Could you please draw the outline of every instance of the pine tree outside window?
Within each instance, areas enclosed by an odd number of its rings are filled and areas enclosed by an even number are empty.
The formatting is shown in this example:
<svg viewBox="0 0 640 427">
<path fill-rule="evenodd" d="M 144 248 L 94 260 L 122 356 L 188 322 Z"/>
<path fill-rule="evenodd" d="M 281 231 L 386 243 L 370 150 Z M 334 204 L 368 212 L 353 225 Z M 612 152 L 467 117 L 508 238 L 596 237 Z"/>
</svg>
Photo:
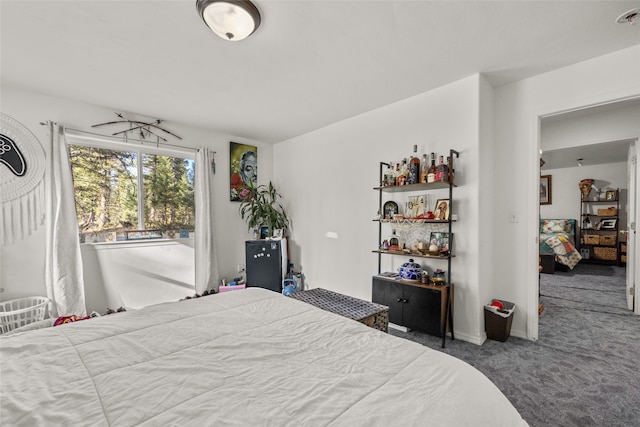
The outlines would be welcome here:
<svg viewBox="0 0 640 427">
<path fill-rule="evenodd" d="M 69 144 L 68 147 L 73 178 L 78 222 L 82 242 L 97 242 L 125 240 L 126 231 L 143 230 L 158 230 L 157 235 L 161 232 L 163 237 L 175 237 L 179 230 L 195 231 L 194 177 L 194 159 L 147 152 L 143 149 L 131 150 Z"/>
</svg>

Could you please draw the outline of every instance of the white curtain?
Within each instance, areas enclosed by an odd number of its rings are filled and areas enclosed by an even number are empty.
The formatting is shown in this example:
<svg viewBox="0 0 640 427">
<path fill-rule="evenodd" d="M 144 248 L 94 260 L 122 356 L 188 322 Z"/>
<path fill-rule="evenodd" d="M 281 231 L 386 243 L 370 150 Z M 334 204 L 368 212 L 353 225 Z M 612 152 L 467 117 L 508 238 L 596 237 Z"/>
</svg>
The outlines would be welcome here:
<svg viewBox="0 0 640 427">
<path fill-rule="evenodd" d="M 79 242 L 79 234 L 76 215 L 73 183 L 66 145 L 62 126 L 55 123 L 49 122 L 49 156 L 47 160 L 46 177 L 47 219 L 45 277 L 48 297 L 54 302 L 52 310 L 53 317 L 70 315 L 85 316 L 86 312 L 82 264 Z"/>
<path fill-rule="evenodd" d="M 206 148 L 201 148 L 196 155 L 195 176 L 195 203 L 196 215 L 195 238 L 195 289 L 197 294 L 201 294 L 206 290 L 217 290 L 219 273 L 217 255 L 215 247 L 215 238 L 213 216 L 213 186 L 212 159 L 210 151 Z"/>
</svg>

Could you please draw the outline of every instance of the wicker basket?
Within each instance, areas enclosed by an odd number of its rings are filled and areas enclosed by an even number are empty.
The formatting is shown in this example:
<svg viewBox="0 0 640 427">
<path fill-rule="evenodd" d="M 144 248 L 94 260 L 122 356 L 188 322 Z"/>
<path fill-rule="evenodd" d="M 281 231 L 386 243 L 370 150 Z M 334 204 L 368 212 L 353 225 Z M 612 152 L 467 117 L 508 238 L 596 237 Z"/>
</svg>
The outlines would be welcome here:
<svg viewBox="0 0 640 427">
<path fill-rule="evenodd" d="M 616 241 L 616 236 L 614 235 L 603 235 L 599 236 L 599 244 L 602 245 L 611 246 L 615 246 L 617 242 Z"/>
<path fill-rule="evenodd" d="M 599 247 L 593 248 L 594 258 L 602 260 L 615 261 L 617 258 L 617 248 Z"/>
<path fill-rule="evenodd" d="M 610 208 L 602 209 L 598 209 L 597 211 L 599 216 L 616 216 L 617 212 L 617 209 L 614 207 L 608 207 Z"/>
<path fill-rule="evenodd" d="M 8 332 L 31 323 L 44 320 L 45 314 L 50 301 L 49 298 L 38 296 L 10 300 L 0 303 L 0 334 Z"/>
<path fill-rule="evenodd" d="M 584 235 L 583 237 L 585 245 L 586 244 L 595 245 L 599 244 L 600 240 L 600 236 L 598 235 Z"/>
</svg>

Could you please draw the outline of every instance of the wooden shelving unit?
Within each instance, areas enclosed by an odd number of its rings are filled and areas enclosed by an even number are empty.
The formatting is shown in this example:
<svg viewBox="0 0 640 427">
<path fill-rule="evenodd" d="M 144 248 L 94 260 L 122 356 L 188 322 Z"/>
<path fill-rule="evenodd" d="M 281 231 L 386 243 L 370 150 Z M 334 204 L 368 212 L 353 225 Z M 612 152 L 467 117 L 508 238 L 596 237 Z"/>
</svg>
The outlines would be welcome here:
<svg viewBox="0 0 640 427">
<path fill-rule="evenodd" d="M 621 258 L 619 240 L 619 189 L 604 192 L 606 197 L 592 200 L 586 199 L 581 200 L 580 219 L 580 251 L 585 262 L 620 266 Z"/>
<path fill-rule="evenodd" d="M 447 331 L 451 332 L 451 338 L 454 339 L 452 303 L 453 287 L 451 280 L 451 261 L 454 255 L 451 251 L 445 255 L 381 249 L 383 226 L 408 224 L 418 226 L 445 225 L 452 240 L 452 214 L 453 190 L 456 186 L 451 178 L 446 182 L 423 183 L 398 186 L 385 186 L 373 187 L 379 194 L 379 212 L 383 214 L 383 194 L 391 193 L 422 192 L 433 190 L 448 189 L 450 218 L 446 220 L 437 219 L 410 218 L 397 220 L 393 219 L 374 219 L 378 224 L 378 242 L 381 248 L 371 251 L 378 255 L 378 274 L 372 278 L 372 301 L 390 307 L 389 322 L 442 337 L 442 347 L 445 347 Z M 382 256 L 392 255 L 433 260 L 437 262 L 446 262 L 447 268 L 446 272 L 447 278 L 444 284 L 436 285 L 402 280 L 381 275 L 381 266 Z M 459 152 L 450 149 L 450 172 L 454 170 L 454 159 L 459 157 Z M 380 181 L 383 182 L 383 168 L 389 164 L 380 161 Z"/>
</svg>

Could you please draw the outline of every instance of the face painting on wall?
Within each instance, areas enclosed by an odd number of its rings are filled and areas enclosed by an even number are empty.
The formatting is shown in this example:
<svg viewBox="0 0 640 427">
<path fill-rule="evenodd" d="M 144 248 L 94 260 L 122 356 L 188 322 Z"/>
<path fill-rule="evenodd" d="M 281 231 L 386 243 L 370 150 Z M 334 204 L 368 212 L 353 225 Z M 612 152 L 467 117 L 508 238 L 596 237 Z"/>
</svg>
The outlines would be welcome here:
<svg viewBox="0 0 640 427">
<path fill-rule="evenodd" d="M 230 201 L 240 201 L 239 192 L 242 186 L 249 185 L 250 182 L 257 183 L 258 160 L 257 155 L 257 147 L 249 145 L 230 142 Z"/>
</svg>

